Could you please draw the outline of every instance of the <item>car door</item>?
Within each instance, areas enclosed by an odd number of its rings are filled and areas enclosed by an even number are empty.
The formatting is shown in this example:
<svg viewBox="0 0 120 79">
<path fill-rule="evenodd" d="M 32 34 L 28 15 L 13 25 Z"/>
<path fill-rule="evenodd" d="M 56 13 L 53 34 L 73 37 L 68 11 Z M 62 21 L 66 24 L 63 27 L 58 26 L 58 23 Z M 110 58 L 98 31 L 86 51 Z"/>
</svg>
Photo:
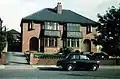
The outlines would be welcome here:
<svg viewBox="0 0 120 79">
<path fill-rule="evenodd" d="M 80 60 L 79 55 L 75 54 L 72 55 L 70 55 L 68 59 L 69 59 L 69 63 L 74 64 L 76 67 L 79 63 L 79 58 Z"/>
<path fill-rule="evenodd" d="M 82 63 L 80 59 L 80 55 L 78 54 L 74 55 L 75 59 L 74 57 L 74 62 L 76 66 L 76 68 L 81 68 L 82 67 Z"/>
<path fill-rule="evenodd" d="M 80 57 L 79 63 L 79 67 L 83 68 L 87 68 L 86 67 L 88 63 L 89 59 L 86 55 L 79 55 Z"/>
</svg>

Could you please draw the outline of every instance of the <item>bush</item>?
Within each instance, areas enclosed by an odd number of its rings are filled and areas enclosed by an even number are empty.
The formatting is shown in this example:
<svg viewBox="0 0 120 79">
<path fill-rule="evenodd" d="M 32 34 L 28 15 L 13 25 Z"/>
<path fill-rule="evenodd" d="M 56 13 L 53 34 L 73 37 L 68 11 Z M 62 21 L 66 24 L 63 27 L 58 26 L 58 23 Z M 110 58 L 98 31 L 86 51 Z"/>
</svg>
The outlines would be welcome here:
<svg viewBox="0 0 120 79">
<path fill-rule="evenodd" d="M 80 53 L 80 51 L 78 50 L 76 50 L 75 53 Z"/>
<path fill-rule="evenodd" d="M 60 53 L 61 53 L 65 56 L 70 53 L 74 51 L 73 48 L 60 48 L 59 54 Z"/>
</svg>

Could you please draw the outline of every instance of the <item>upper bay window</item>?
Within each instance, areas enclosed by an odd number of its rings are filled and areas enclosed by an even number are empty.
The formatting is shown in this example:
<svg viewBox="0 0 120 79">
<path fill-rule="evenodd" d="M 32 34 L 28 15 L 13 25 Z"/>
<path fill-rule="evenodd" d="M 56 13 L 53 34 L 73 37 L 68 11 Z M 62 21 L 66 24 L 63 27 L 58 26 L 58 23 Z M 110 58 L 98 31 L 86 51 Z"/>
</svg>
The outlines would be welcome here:
<svg viewBox="0 0 120 79">
<path fill-rule="evenodd" d="M 59 26 L 58 23 L 52 22 L 45 22 L 44 27 L 43 25 L 43 29 L 52 30 L 59 30 Z"/>
<path fill-rule="evenodd" d="M 80 29 L 81 25 L 79 24 L 77 24 L 67 23 L 67 31 L 80 31 Z"/>
</svg>

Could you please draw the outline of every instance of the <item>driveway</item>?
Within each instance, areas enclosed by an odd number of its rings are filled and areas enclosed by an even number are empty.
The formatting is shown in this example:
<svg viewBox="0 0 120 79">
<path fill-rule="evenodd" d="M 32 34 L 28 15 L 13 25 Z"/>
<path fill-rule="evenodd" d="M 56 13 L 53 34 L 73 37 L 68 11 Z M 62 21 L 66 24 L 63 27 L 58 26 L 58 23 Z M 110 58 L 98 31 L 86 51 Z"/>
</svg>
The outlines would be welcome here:
<svg viewBox="0 0 120 79">
<path fill-rule="evenodd" d="M 28 65 L 28 63 L 24 54 L 25 53 L 19 52 L 8 52 L 6 56 L 6 65 Z"/>
</svg>

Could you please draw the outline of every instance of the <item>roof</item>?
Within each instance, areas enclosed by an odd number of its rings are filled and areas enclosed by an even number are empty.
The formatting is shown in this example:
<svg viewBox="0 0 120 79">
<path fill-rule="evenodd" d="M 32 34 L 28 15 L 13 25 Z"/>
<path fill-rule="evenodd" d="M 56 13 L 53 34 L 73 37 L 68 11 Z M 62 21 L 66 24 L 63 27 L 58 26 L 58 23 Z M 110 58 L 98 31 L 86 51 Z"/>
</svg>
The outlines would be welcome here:
<svg viewBox="0 0 120 79">
<path fill-rule="evenodd" d="M 6 32 L 8 33 L 17 34 L 21 34 L 19 32 L 13 29 L 10 30 Z"/>
<path fill-rule="evenodd" d="M 23 18 L 22 17 L 22 21 L 27 20 L 43 21 L 47 21 L 60 22 L 76 23 L 87 24 L 96 24 L 96 22 L 85 17 L 70 10 L 66 10 L 64 9 L 62 10 L 62 14 L 58 14 L 55 9 L 50 8 L 46 8 L 44 9 L 43 9 L 30 15 Z"/>
<path fill-rule="evenodd" d="M 7 32 L 8 39 L 11 34 L 13 38 L 15 40 L 16 40 L 21 38 L 21 34 L 17 31 L 13 29 L 8 31 Z"/>
</svg>

